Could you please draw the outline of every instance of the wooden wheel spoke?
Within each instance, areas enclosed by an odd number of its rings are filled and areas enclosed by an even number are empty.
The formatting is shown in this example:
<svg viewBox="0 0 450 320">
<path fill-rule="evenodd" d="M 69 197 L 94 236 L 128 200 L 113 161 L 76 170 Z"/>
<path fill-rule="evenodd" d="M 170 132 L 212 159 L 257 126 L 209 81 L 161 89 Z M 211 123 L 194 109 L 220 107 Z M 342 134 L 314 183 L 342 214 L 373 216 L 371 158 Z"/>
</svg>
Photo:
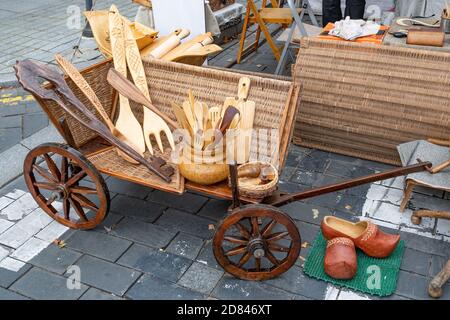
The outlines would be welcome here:
<svg viewBox="0 0 450 320">
<path fill-rule="evenodd" d="M 256 271 L 260 271 L 261 269 L 261 258 L 257 257 L 255 257 L 255 265 Z"/>
<path fill-rule="evenodd" d="M 243 245 L 247 245 L 248 241 L 249 240 L 240 237 L 226 236 L 224 238 L 225 242 L 226 241 L 237 244 Z"/>
<path fill-rule="evenodd" d="M 66 182 L 68 177 L 68 159 L 66 157 L 62 157 L 61 160 L 61 180 L 62 182 Z"/>
<path fill-rule="evenodd" d="M 252 232 L 252 236 L 256 236 L 259 235 L 260 231 L 259 230 L 258 218 L 256 217 L 251 217 Z"/>
<path fill-rule="evenodd" d="M 270 244 L 269 247 L 270 250 L 280 252 L 289 252 L 291 248 L 283 246 L 279 245 L 274 245 Z"/>
<path fill-rule="evenodd" d="M 66 186 L 69 187 L 70 187 L 78 182 L 86 176 L 87 174 L 82 170 L 73 176 L 67 181 Z"/>
<path fill-rule="evenodd" d="M 57 189 L 57 185 L 56 183 L 40 182 L 34 182 L 33 185 L 39 188 L 52 191 Z"/>
<path fill-rule="evenodd" d="M 283 231 L 285 232 L 279 232 L 272 234 L 269 235 L 264 239 L 268 242 L 272 242 L 277 241 L 286 237 L 290 234 L 289 233 L 288 231 Z"/>
<path fill-rule="evenodd" d="M 45 153 L 45 154 L 42 155 L 50 171 L 57 181 L 61 181 L 61 173 L 57 167 L 57 166 L 53 160 L 49 155 Z"/>
<path fill-rule="evenodd" d="M 81 186 L 75 186 L 70 189 L 72 193 L 83 194 L 97 194 L 97 191 L 98 190 L 87 187 Z"/>
<path fill-rule="evenodd" d="M 232 256 L 237 255 L 243 253 L 245 253 L 247 251 L 247 247 L 243 245 L 236 247 L 230 250 L 225 253 L 226 256 Z"/>
<path fill-rule="evenodd" d="M 250 252 L 246 252 L 241 258 L 238 263 L 238 267 L 241 267 L 247 263 L 251 256 Z"/>
<path fill-rule="evenodd" d="M 244 238 L 249 239 L 251 238 L 251 235 L 249 231 L 239 222 L 238 221 L 235 225 L 241 234 Z"/>
<path fill-rule="evenodd" d="M 88 219 L 84 212 L 83 208 L 81 206 L 76 200 L 69 198 L 70 203 L 71 203 L 75 210 L 75 211 L 80 218 L 82 220 L 86 222 L 88 221 Z"/>
<path fill-rule="evenodd" d="M 268 250 L 266 250 L 265 255 L 270 262 L 276 266 L 278 266 L 282 263 Z"/>
<path fill-rule="evenodd" d="M 90 200 L 84 196 L 80 194 L 71 194 L 71 198 L 77 202 L 83 207 L 87 208 L 95 212 L 99 211 L 98 210 L 98 208 L 95 203 L 94 203 Z"/>
<path fill-rule="evenodd" d="M 34 164 L 33 167 L 42 177 L 48 181 L 56 183 L 58 182 L 50 173 L 50 172 L 36 164 Z"/>
<path fill-rule="evenodd" d="M 64 199 L 63 202 L 63 208 L 64 218 L 69 221 L 70 221 L 70 203 L 69 199 Z"/>
<path fill-rule="evenodd" d="M 262 229 L 261 234 L 264 237 L 271 232 L 271 231 L 275 226 L 277 223 L 277 221 L 276 220 L 272 220 Z"/>
</svg>

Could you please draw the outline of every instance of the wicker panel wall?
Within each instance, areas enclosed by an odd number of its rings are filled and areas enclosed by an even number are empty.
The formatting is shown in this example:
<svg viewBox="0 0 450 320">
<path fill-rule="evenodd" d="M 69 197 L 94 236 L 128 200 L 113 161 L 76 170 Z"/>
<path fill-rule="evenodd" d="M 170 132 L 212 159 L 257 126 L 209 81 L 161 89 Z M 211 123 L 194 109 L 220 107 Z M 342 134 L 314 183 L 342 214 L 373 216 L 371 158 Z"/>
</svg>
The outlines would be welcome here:
<svg viewBox="0 0 450 320">
<path fill-rule="evenodd" d="M 431 138 L 450 139 L 450 54 L 412 49 L 312 39 L 303 39 L 294 71 L 294 81 L 302 85 L 294 135 L 294 143 L 301 145 L 392 164 L 401 164 L 396 149 L 396 145 L 412 140 Z"/>
</svg>

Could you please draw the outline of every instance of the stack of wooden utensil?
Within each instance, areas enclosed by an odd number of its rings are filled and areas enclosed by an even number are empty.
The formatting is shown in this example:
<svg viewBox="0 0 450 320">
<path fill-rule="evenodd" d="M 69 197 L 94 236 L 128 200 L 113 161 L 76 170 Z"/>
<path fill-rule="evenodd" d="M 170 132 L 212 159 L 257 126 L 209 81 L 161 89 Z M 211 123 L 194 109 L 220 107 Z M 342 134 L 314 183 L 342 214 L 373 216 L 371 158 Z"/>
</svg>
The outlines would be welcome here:
<svg viewBox="0 0 450 320">
<path fill-rule="evenodd" d="M 172 103 L 172 107 L 180 128 L 186 129 L 191 139 L 190 145 L 195 150 L 212 150 L 224 139 L 228 129 L 232 129 L 236 130 L 235 132 L 226 143 L 234 143 L 229 145 L 233 153 L 233 157 L 239 164 L 248 162 L 250 154 L 250 148 L 255 111 L 255 102 L 247 100 L 248 94 L 250 87 L 250 78 L 244 77 L 239 80 L 237 97 L 227 97 L 223 105 L 224 106 L 208 108 L 207 104 L 196 100 L 193 93 L 189 90 L 187 98 L 180 107 L 177 103 Z"/>
</svg>

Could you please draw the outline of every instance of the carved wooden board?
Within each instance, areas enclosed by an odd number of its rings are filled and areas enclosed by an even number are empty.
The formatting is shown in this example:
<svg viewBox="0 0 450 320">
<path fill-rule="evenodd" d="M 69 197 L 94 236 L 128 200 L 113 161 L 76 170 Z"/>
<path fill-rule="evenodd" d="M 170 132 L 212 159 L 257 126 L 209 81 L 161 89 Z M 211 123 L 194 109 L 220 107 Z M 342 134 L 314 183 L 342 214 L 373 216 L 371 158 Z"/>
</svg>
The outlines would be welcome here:
<svg viewBox="0 0 450 320">
<path fill-rule="evenodd" d="M 128 140 L 132 142 L 133 146 L 132 147 L 138 152 L 142 154 L 145 152 L 145 142 L 141 126 L 137 119 L 135 117 L 131 109 L 128 99 L 119 94 L 119 101 L 120 105 L 118 118 L 116 122 L 116 128 L 126 136 Z M 124 24 L 116 6 L 112 4 L 109 14 L 109 22 L 111 45 L 114 63 L 114 68 L 119 72 L 126 77 L 127 73 L 126 64 L 125 47 Z"/>
<path fill-rule="evenodd" d="M 146 77 L 139 50 L 131 30 L 127 25 L 124 25 L 126 43 L 125 47 L 127 64 L 135 84 L 148 100 L 151 101 Z M 175 148 L 173 137 L 169 127 L 163 119 L 147 108 L 144 108 L 144 120 L 143 127 L 145 143 L 151 154 L 153 154 L 153 150 L 150 139 L 150 135 L 154 136 L 161 152 L 164 152 L 160 134 L 164 132 L 172 149 Z"/>
</svg>

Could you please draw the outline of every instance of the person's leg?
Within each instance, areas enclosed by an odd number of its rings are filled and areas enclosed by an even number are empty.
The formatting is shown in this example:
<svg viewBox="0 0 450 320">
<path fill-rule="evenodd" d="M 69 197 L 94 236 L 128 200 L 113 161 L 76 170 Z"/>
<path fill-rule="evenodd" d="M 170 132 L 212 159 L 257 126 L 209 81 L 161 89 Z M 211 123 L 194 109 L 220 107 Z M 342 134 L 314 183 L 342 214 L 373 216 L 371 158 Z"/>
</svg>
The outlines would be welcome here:
<svg viewBox="0 0 450 320">
<path fill-rule="evenodd" d="M 324 0 L 322 1 L 323 23 L 324 28 L 329 22 L 333 23 L 342 19 L 342 13 L 340 4 L 340 0 Z"/>
<path fill-rule="evenodd" d="M 346 2 L 345 17 L 350 16 L 351 19 L 363 19 L 365 11 L 366 0 L 346 0 Z"/>
</svg>

